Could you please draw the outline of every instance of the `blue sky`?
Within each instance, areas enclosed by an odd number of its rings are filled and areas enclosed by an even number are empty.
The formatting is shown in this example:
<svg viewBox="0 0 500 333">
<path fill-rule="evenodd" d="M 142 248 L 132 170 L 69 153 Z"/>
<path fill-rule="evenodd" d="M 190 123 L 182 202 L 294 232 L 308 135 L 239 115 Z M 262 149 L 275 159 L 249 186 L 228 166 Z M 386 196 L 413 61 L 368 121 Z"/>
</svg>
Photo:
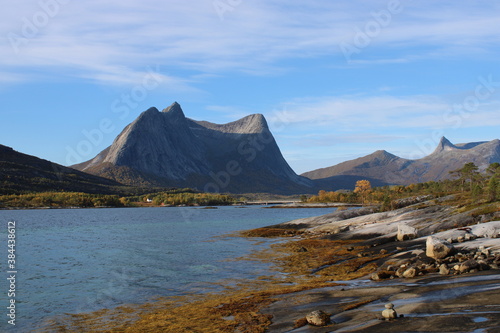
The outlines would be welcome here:
<svg viewBox="0 0 500 333">
<path fill-rule="evenodd" d="M 0 18 L 0 144 L 65 165 L 88 160 L 108 146 L 124 127 L 150 106 L 163 109 L 175 101 L 180 103 L 187 117 L 224 124 L 252 113 L 264 114 L 287 161 L 297 173 L 329 166 L 383 149 L 402 157 L 415 158 L 430 154 L 443 134 L 454 143 L 500 139 L 500 4 L 492 1 L 424 1 L 407 0 L 373 1 L 195 0 L 191 1 L 123 0 L 97 1 L 40 0 L 4 3 Z"/>
</svg>

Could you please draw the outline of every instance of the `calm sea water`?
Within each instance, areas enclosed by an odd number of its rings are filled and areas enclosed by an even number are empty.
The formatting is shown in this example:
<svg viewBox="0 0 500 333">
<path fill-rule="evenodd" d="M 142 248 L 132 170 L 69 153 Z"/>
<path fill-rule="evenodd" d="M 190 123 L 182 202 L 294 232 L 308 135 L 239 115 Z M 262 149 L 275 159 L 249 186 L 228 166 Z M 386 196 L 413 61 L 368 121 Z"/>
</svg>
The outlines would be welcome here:
<svg viewBox="0 0 500 333">
<path fill-rule="evenodd" d="M 299 218 L 320 215 L 332 212 L 334 208 L 310 209 L 265 209 L 255 206 L 244 208 L 226 207 L 210 210 L 189 207 L 161 208 L 34 210 L 0 211 L 1 238 L 0 243 L 1 272 L 0 287 L 0 318 L 0 331 L 24 332 L 42 326 L 46 320 L 65 313 L 79 313 L 131 303 L 144 303 L 157 297 L 209 291 L 217 288 L 214 282 L 229 278 L 249 278 L 267 273 L 269 268 L 263 263 L 248 261 L 232 261 L 228 259 L 247 255 L 254 250 L 265 247 L 276 240 L 249 239 L 227 236 L 231 232 L 264 226 Z M 7 267 L 7 223 L 12 220 L 16 220 L 16 326 L 8 325 L 7 308 L 10 300 Z"/>
</svg>

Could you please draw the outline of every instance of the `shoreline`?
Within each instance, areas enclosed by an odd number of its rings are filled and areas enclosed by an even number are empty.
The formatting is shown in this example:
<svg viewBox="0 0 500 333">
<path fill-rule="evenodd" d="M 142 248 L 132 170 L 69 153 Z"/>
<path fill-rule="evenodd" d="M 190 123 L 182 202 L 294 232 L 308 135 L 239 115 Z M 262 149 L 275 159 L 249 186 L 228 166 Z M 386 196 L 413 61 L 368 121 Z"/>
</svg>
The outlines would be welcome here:
<svg viewBox="0 0 500 333">
<path fill-rule="evenodd" d="M 0 210 L 36 210 L 59 209 L 92 209 L 115 208 L 172 208 L 185 207 L 201 209 L 214 209 L 218 207 L 232 207 L 243 208 L 250 206 L 262 205 L 264 209 L 285 209 L 308 208 L 338 208 L 343 207 L 347 208 L 358 207 L 362 207 L 365 205 L 357 204 L 331 203 L 307 204 L 272 204 L 267 204 L 269 205 L 261 204 L 241 204 L 219 205 L 211 205 L 207 206 L 197 205 L 149 205 L 121 206 L 123 207 L 115 206 L 84 207 L 74 206 L 55 206 L 51 207 L 47 206 L 33 207 L 0 207 Z"/>
<path fill-rule="evenodd" d="M 215 332 L 231 332 L 237 330 L 247 332 L 323 332 L 327 329 L 342 332 L 400 332 L 411 328 L 420 332 L 472 332 L 477 329 L 487 332 L 500 322 L 500 306 L 487 302 L 500 296 L 500 270 L 494 269 L 474 271 L 457 275 L 440 275 L 435 268 L 421 269 L 425 240 L 428 235 L 450 232 L 459 237 L 467 231 L 459 230 L 474 221 L 469 212 L 461 213 L 441 201 L 422 202 L 392 211 L 379 213 L 373 207 L 338 211 L 322 216 L 295 220 L 267 227 L 241 232 L 243 237 L 287 237 L 281 242 L 241 260 L 264 260 L 275 264 L 275 274 L 257 279 L 236 283 L 224 292 L 194 297 L 168 298 L 158 302 L 88 314 L 72 315 L 73 322 L 79 328 L 96 328 L 96 323 L 106 323 L 105 332 L 120 328 L 125 332 L 140 330 L 146 332 L 178 332 L 208 328 Z M 479 237 L 473 240 L 453 243 L 458 250 L 466 253 L 482 246 L 500 252 L 500 238 Z M 322 310 L 329 313 L 334 324 L 321 328 L 304 324 L 304 315 L 315 310 Z M 398 225 L 403 223 L 419 228 L 419 237 L 396 241 Z M 380 321 L 380 314 L 386 302 L 395 303 L 397 312 L 406 316 L 393 321 Z M 413 277 L 399 278 L 395 269 L 404 265 L 413 265 L 419 269 Z M 387 274 L 374 279 L 374 272 Z"/>
</svg>

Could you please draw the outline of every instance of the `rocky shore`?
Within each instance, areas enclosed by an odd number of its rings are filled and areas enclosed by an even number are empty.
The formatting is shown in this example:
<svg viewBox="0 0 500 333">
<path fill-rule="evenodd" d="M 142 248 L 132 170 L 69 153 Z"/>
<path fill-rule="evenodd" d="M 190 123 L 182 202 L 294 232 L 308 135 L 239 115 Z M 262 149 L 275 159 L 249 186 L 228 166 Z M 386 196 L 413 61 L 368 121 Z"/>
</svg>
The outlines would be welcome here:
<svg viewBox="0 0 500 333">
<path fill-rule="evenodd" d="M 323 216 L 296 220 L 268 227 L 276 235 L 280 229 L 284 236 L 292 235 L 302 239 L 327 239 L 333 242 L 346 242 L 344 248 L 360 258 L 372 258 L 364 265 L 375 264 L 372 273 L 348 281 L 341 281 L 332 273 L 332 279 L 343 285 L 303 291 L 299 293 L 282 295 L 279 300 L 261 311 L 273 316 L 268 332 L 500 332 L 500 270 L 500 214 L 498 206 L 490 207 L 484 215 L 485 208 L 465 209 L 450 204 L 454 197 L 435 199 L 415 198 L 405 207 L 386 212 L 378 212 L 375 207 L 339 211 Z M 317 274 L 341 264 L 333 260 L 331 265 L 325 265 L 311 273 Z M 382 316 L 384 310 L 397 312 L 396 318 L 388 320 Z M 329 315 L 320 325 L 310 318 L 316 315 L 316 320 L 325 314 Z M 306 247 L 299 250 L 306 253 L 315 251 Z M 355 258 L 344 259 L 343 264 L 348 265 Z"/>
</svg>

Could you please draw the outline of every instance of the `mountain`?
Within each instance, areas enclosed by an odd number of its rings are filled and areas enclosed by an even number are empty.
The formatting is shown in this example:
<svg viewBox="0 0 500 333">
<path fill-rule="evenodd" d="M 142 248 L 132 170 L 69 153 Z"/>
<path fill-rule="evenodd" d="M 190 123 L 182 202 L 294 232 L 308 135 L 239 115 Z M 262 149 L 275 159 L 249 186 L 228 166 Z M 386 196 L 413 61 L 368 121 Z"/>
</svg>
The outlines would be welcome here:
<svg viewBox="0 0 500 333">
<path fill-rule="evenodd" d="M 494 140 L 487 142 L 474 142 L 454 145 L 447 139 L 443 137 L 434 151 L 429 155 L 421 159 L 411 160 L 398 157 L 385 151 L 378 151 L 369 155 L 333 166 L 304 173 L 301 175 L 314 180 L 319 187 L 333 189 L 354 189 L 355 182 L 360 179 L 369 179 L 375 186 L 388 185 L 407 185 L 413 183 L 444 180 L 450 178 L 449 171 L 456 170 L 462 167 L 465 163 L 472 162 L 478 166 L 480 171 L 484 171 L 491 163 L 500 162 L 500 140 Z"/>
<path fill-rule="evenodd" d="M 186 118 L 180 105 L 176 102 L 161 112 L 155 108 L 151 108 L 144 112 L 121 132 L 110 146 L 89 161 L 72 166 L 76 169 L 131 185 L 190 187 L 209 192 L 230 192 L 237 193 L 264 192 L 285 194 L 311 192 L 313 185 L 312 180 L 299 176 L 292 170 L 283 157 L 269 129 L 265 118 L 259 114 L 253 114 L 231 123 L 218 124 Z"/>
<path fill-rule="evenodd" d="M 18 152 L 11 148 L 0 144 L 0 194 L 16 194 L 36 192 L 53 191 L 82 192 L 100 194 L 115 194 L 127 190 L 123 185 L 111 180 L 92 175 L 69 168 L 29 155 Z"/>
</svg>

